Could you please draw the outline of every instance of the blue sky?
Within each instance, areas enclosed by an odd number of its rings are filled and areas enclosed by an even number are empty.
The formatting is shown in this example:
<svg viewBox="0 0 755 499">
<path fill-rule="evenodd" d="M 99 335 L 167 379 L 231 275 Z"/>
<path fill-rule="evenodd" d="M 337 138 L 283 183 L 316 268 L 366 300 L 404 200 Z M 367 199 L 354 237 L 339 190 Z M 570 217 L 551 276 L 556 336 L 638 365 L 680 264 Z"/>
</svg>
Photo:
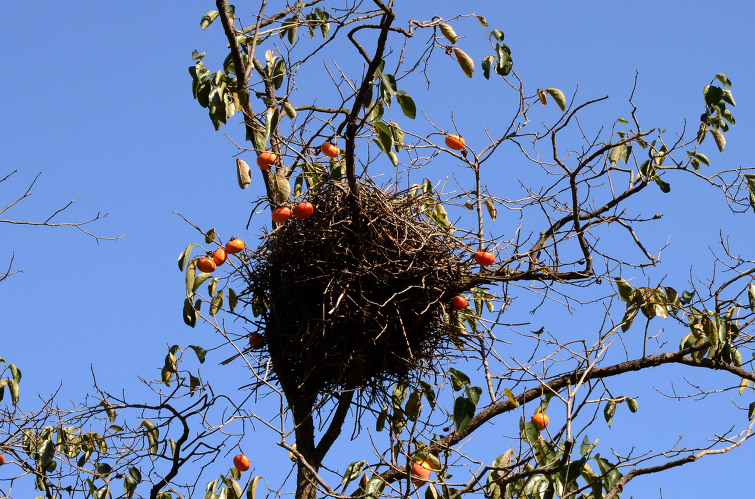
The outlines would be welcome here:
<svg viewBox="0 0 755 499">
<path fill-rule="evenodd" d="M 234 146 L 212 127 L 205 111 L 192 99 L 188 70 L 192 50 L 206 51 L 215 67 L 226 55 L 219 25 L 202 32 L 198 20 L 215 2 L 47 2 L 28 2 L 4 23 L 0 38 L 5 76 L 0 84 L 4 100 L 0 137 L 0 176 L 19 171 L 0 187 L 4 203 L 24 191 L 36 174 L 42 172 L 33 196 L 6 213 L 8 218 L 38 221 L 83 192 L 60 220 L 81 220 L 107 211 L 108 217 L 90 228 L 102 236 L 124 236 L 119 241 L 99 243 L 72 229 L 33 228 L 0 224 L 0 263 L 15 254 L 14 269 L 24 270 L 0 285 L 4 330 L 1 355 L 23 369 L 22 397 L 30 402 L 36 393 L 52 393 L 62 381 L 64 398 L 78 399 L 91 388 L 91 368 L 102 386 L 138 390 L 138 376 L 157 377 L 168 345 L 212 344 L 208 327 L 187 328 L 182 322 L 183 278 L 174 264 L 179 253 L 196 235 L 174 212 L 179 212 L 199 226 L 256 240 L 260 223 L 244 231 L 253 198 L 262 194 L 260 182 L 243 192 L 237 188 L 233 165 Z M 519 74 L 530 88 L 558 87 L 570 96 L 579 85 L 578 101 L 608 95 L 613 98 L 590 117 L 607 125 L 627 112 L 626 102 L 636 71 L 639 75 L 636 98 L 641 120 L 648 125 L 680 129 L 684 117 L 694 124 L 701 111 L 701 89 L 717 72 L 725 72 L 733 82 L 737 123 L 728 135 L 725 155 L 706 150 L 715 167 L 750 166 L 755 113 L 751 96 L 755 87 L 755 61 L 752 37 L 755 8 L 748 2 L 665 1 L 501 2 L 470 1 L 464 2 L 409 2 L 413 17 L 449 16 L 461 10 L 486 16 L 490 27 L 504 31 Z M 717 192 L 682 183 L 650 210 L 669 214 L 646 234 L 658 248 L 672 234 L 662 270 L 682 286 L 693 264 L 704 273 L 720 229 L 732 235 L 732 245 L 745 256 L 752 247 L 752 215 L 731 217 Z M 420 86 L 414 94 L 418 107 L 449 124 L 449 113 L 480 137 L 506 111 L 496 107 L 495 84 L 476 76 L 471 87 L 455 63 L 438 52 L 429 69 L 435 100 L 423 99 Z M 746 447 L 728 456 L 711 458 L 657 478 L 638 479 L 630 484 L 629 495 L 656 498 L 662 482 L 664 498 L 699 496 L 722 491 L 719 479 L 689 481 L 690 475 L 726 478 L 726 492 L 743 496 L 746 485 L 736 483 L 753 451 Z M 228 351 L 212 353 L 205 368 L 211 382 L 233 393 L 239 385 L 239 368 L 215 369 Z M 477 61 L 482 58 L 488 29 L 471 20 L 454 24 Z M 641 403 L 640 412 L 660 435 L 675 428 L 658 418 L 668 406 Z M 510 182 L 510 169 L 502 168 L 490 183 Z M 619 415 L 606 439 L 621 440 Z M 715 418 L 717 408 L 706 406 L 695 418 Z M 239 136 L 236 118 L 226 132 Z"/>
</svg>

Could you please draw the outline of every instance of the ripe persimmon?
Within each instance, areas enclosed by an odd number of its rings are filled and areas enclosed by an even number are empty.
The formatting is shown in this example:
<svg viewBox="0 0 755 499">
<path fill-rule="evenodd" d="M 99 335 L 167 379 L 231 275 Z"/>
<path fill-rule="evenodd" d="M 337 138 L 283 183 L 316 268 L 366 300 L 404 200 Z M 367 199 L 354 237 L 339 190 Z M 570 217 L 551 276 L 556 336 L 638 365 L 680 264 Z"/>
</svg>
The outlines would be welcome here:
<svg viewBox="0 0 755 499">
<path fill-rule="evenodd" d="M 456 309 L 463 309 L 467 307 L 468 303 L 467 299 L 463 296 L 459 295 L 454 297 L 451 302 L 453 307 Z"/>
<path fill-rule="evenodd" d="M 225 249 L 221 247 L 216 250 L 213 254 L 213 260 L 217 267 L 225 263 L 227 257 L 227 253 Z"/>
<path fill-rule="evenodd" d="M 321 146 L 321 150 L 323 154 L 329 157 L 334 158 L 340 154 L 340 150 L 337 146 L 330 142 L 326 142 Z"/>
<path fill-rule="evenodd" d="M 284 206 L 275 209 L 272 213 L 272 218 L 274 222 L 278 223 L 282 223 L 289 219 L 291 215 L 291 208 Z"/>
<path fill-rule="evenodd" d="M 233 458 L 234 467 L 238 470 L 242 472 L 249 470 L 251 466 L 250 460 L 247 456 L 243 454 L 239 454 Z"/>
<path fill-rule="evenodd" d="M 492 252 L 488 251 L 477 251 L 474 256 L 475 261 L 479 264 L 483 266 L 488 266 L 493 264 L 495 260 L 495 256 Z"/>
<path fill-rule="evenodd" d="M 217 265 L 211 256 L 205 256 L 198 259 L 197 267 L 201 272 L 205 272 L 210 273 L 216 270 Z"/>
<path fill-rule="evenodd" d="M 549 418 L 546 414 L 538 412 L 534 414 L 531 418 L 532 422 L 536 423 L 541 432 L 547 426 L 549 422 Z"/>
<path fill-rule="evenodd" d="M 225 249 L 228 254 L 235 254 L 241 252 L 245 246 L 244 242 L 240 239 L 233 237 L 225 244 Z"/>
<path fill-rule="evenodd" d="M 293 213 L 294 217 L 298 219 L 305 219 L 309 217 L 313 213 L 314 209 L 313 204 L 307 201 L 305 201 L 300 203 L 294 208 Z"/>
<path fill-rule="evenodd" d="M 252 333 L 249 338 L 249 347 L 254 350 L 262 349 L 265 344 L 264 335 L 257 333 Z"/>
<path fill-rule="evenodd" d="M 5 463 L 5 459 L 4 455 L 0 454 L 0 465 L 3 465 Z"/>
<path fill-rule="evenodd" d="M 430 476 L 432 470 L 432 466 L 429 462 L 422 460 L 415 462 L 412 467 L 412 471 L 413 485 L 416 487 L 420 487 L 426 483 Z"/>
<path fill-rule="evenodd" d="M 448 148 L 455 150 L 461 150 L 465 149 L 465 140 L 459 135 L 454 134 L 450 134 L 445 137 L 445 143 Z"/>
<path fill-rule="evenodd" d="M 257 157 L 257 164 L 260 168 L 265 169 L 270 169 L 272 165 L 276 163 L 277 159 L 277 155 L 270 151 L 264 151 Z"/>
</svg>

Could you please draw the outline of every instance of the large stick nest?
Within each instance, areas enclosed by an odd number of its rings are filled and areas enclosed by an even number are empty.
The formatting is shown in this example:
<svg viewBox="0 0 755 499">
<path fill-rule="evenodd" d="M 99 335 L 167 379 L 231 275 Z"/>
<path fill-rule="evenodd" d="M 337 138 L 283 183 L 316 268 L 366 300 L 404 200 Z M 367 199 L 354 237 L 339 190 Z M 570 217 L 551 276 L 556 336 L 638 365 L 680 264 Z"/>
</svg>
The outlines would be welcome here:
<svg viewBox="0 0 755 499">
<path fill-rule="evenodd" d="M 330 183 L 309 198 L 315 208 L 314 214 L 304 220 L 291 219 L 268 234 L 247 265 L 245 301 L 259 305 L 264 299 L 263 332 L 275 375 L 287 396 L 316 397 L 342 390 L 359 390 L 360 398 L 380 397 L 387 383 L 410 379 L 439 370 L 441 358 L 462 341 L 460 328 L 452 326 L 454 317 L 448 305 L 452 297 L 464 289 L 465 265 L 459 260 L 464 253 L 464 245 L 444 228 L 429 222 L 423 213 L 423 205 L 429 198 L 406 192 L 392 193 L 361 183 L 358 197 L 352 199 L 344 183 Z"/>
</svg>

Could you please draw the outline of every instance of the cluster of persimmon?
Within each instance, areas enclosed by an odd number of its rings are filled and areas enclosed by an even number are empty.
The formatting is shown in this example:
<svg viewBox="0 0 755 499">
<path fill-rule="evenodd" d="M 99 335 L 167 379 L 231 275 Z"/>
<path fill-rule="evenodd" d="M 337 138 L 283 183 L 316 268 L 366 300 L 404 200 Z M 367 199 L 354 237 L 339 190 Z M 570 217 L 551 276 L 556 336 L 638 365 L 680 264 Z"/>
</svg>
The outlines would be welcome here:
<svg viewBox="0 0 755 499">
<path fill-rule="evenodd" d="M 257 165 L 262 169 L 269 169 L 278 161 L 278 155 L 269 150 L 267 150 L 260 153 L 257 158 Z M 334 158 L 340 154 L 340 150 L 334 143 L 327 141 L 321 145 L 321 150 L 324 155 L 329 157 Z"/>
<path fill-rule="evenodd" d="M 202 272 L 210 273 L 216 270 L 217 267 L 222 265 L 225 263 L 228 254 L 235 254 L 240 252 L 244 249 L 245 245 L 244 241 L 240 239 L 233 237 L 224 245 L 226 246 L 219 248 L 213 253 L 208 252 L 206 256 L 199 258 L 197 262 L 197 268 Z"/>
<path fill-rule="evenodd" d="M 313 213 L 314 207 L 311 202 L 305 201 L 297 204 L 292 211 L 288 206 L 281 206 L 272 211 L 272 220 L 277 223 L 282 223 L 288 220 L 292 215 L 298 219 L 306 219 Z"/>
</svg>

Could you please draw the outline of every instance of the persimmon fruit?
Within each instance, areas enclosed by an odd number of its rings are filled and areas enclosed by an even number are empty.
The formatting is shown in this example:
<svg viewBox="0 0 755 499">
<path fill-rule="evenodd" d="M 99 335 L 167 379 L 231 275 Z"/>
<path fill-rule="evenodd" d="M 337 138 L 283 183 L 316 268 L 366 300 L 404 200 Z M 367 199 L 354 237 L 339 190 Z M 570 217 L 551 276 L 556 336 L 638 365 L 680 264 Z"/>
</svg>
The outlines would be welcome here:
<svg viewBox="0 0 755 499">
<path fill-rule="evenodd" d="M 284 206 L 275 209 L 272 213 L 272 218 L 274 222 L 278 223 L 282 223 L 289 219 L 291 215 L 291 208 Z"/>
<path fill-rule="evenodd" d="M 257 333 L 252 333 L 249 338 L 249 347 L 254 350 L 258 350 L 262 348 L 265 344 L 264 335 Z"/>
<path fill-rule="evenodd" d="M 265 169 L 270 169 L 272 165 L 276 163 L 277 159 L 277 155 L 270 151 L 264 151 L 257 157 L 257 164 L 260 168 Z"/>
<path fill-rule="evenodd" d="M 293 213 L 294 217 L 298 219 L 305 219 L 309 217 L 313 213 L 314 209 L 313 204 L 307 201 L 305 201 L 300 203 L 294 208 Z"/>
<path fill-rule="evenodd" d="M 231 240 L 227 242 L 224 248 L 227 254 L 235 254 L 240 252 L 244 249 L 245 245 L 242 239 L 235 238 L 231 238 Z"/>
<path fill-rule="evenodd" d="M 420 487 L 426 483 L 430 476 L 432 470 L 432 466 L 429 462 L 422 460 L 415 462 L 412 467 L 412 479 L 414 487 Z"/>
<path fill-rule="evenodd" d="M 492 252 L 488 251 L 477 251 L 474 256 L 475 261 L 480 265 L 484 266 L 488 266 L 493 264 L 495 260 L 495 256 Z"/>
<path fill-rule="evenodd" d="M 549 422 L 549 418 L 546 414 L 538 412 L 534 414 L 531 418 L 532 422 L 536 423 L 541 432 L 547 426 Z"/>
<path fill-rule="evenodd" d="M 334 158 L 340 154 L 340 150 L 337 146 L 330 142 L 326 142 L 321 146 L 321 150 L 324 155 L 329 157 Z"/>
<path fill-rule="evenodd" d="M 465 140 L 459 135 L 454 134 L 450 134 L 445 137 L 445 143 L 448 148 L 455 150 L 461 150 L 465 149 Z"/>
<path fill-rule="evenodd" d="M 3 465 L 5 463 L 5 459 L 4 455 L 0 454 L 0 465 Z"/>
<path fill-rule="evenodd" d="M 468 303 L 467 299 L 463 296 L 458 295 L 454 297 L 451 302 L 453 307 L 456 309 L 463 309 L 467 307 Z"/>
<path fill-rule="evenodd" d="M 216 250 L 213 254 L 213 260 L 216 265 L 216 266 L 220 266 L 224 264 L 226 260 L 227 256 L 227 253 L 225 249 L 221 247 Z"/>
<path fill-rule="evenodd" d="M 242 472 L 249 470 L 251 466 L 251 462 L 247 456 L 243 454 L 239 454 L 234 457 L 233 460 L 234 467 L 238 470 Z"/>
<path fill-rule="evenodd" d="M 197 268 L 202 272 L 210 273 L 216 270 L 217 266 L 212 256 L 205 256 L 198 259 Z"/>
</svg>

